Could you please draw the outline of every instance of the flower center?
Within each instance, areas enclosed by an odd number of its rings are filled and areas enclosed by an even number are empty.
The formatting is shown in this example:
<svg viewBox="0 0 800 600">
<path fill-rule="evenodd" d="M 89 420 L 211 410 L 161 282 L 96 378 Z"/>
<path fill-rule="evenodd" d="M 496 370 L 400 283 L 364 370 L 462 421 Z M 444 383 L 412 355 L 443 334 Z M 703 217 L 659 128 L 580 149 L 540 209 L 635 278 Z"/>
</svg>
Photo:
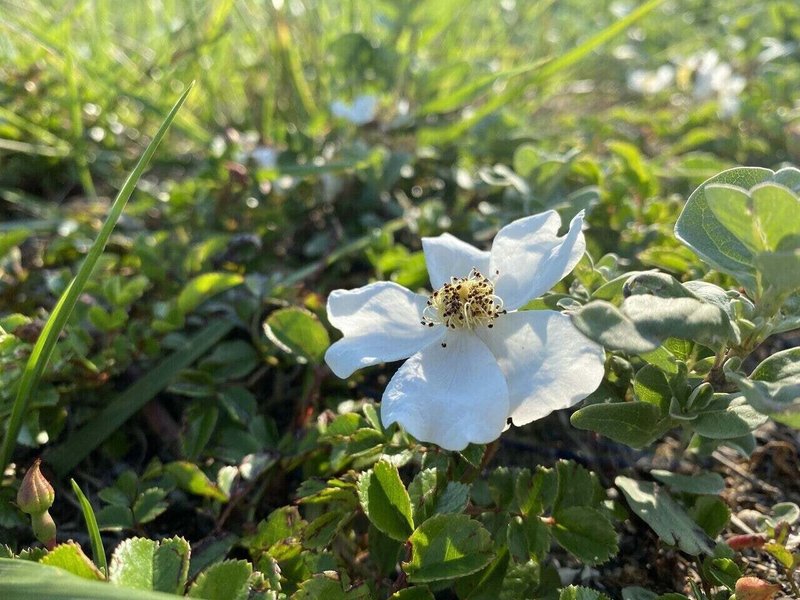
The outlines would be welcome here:
<svg viewBox="0 0 800 600">
<path fill-rule="evenodd" d="M 474 267 L 467 277 L 460 278 L 454 277 L 440 288 L 432 293 L 423 312 L 422 324 L 431 327 L 437 324 L 442 324 L 451 329 L 462 328 L 473 329 L 478 326 L 492 327 L 495 319 L 505 313 L 502 300 L 494 294 L 494 285 Z"/>
</svg>

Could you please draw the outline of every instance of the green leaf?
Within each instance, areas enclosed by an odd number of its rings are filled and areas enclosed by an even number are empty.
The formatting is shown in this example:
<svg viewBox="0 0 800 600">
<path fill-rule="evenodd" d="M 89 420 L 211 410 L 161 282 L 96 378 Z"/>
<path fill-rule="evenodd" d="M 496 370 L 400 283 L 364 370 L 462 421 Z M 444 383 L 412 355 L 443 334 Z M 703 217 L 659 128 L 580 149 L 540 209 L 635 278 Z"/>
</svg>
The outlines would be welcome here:
<svg viewBox="0 0 800 600">
<path fill-rule="evenodd" d="M 183 593 L 188 573 L 190 548 L 188 542 L 181 537 L 158 541 L 142 538 L 130 538 L 120 543 L 114 551 L 109 569 L 109 580 L 114 584 L 136 589 L 160 591 L 171 593 Z"/>
<path fill-rule="evenodd" d="M 107 219 L 103 224 L 97 238 L 90 248 L 74 279 L 69 284 L 57 302 L 32 350 L 20 380 L 0 453 L 0 471 L 6 468 L 15 445 L 32 396 L 47 364 L 55 348 L 56 343 L 64 328 L 95 267 L 122 212 L 138 181 L 179 110 L 185 101 L 194 84 L 191 83 L 172 108 L 123 185 L 119 193 L 112 204 Z"/>
<path fill-rule="evenodd" d="M 508 571 L 509 561 L 509 551 L 501 551 L 498 557 L 483 570 L 455 581 L 455 590 L 460 600 L 498 600 L 498 591 L 501 587 Z"/>
<path fill-rule="evenodd" d="M 87 580 L 61 569 L 26 560 L 0 558 L 0 598 L 37 600 L 46 598 L 50 600 L 175 600 L 175 595 L 120 587 L 104 582 Z"/>
<path fill-rule="evenodd" d="M 781 563 L 784 568 L 790 569 L 794 564 L 794 558 L 791 552 L 784 545 L 772 542 L 762 545 L 762 549 L 772 555 L 777 561 Z"/>
<path fill-rule="evenodd" d="M 657 406 L 648 402 L 620 402 L 588 405 L 573 413 L 570 419 L 571 424 L 577 428 L 594 431 L 611 439 L 625 444 L 635 448 L 641 448 L 649 444 L 671 428 L 672 422 L 668 419 L 661 419 L 661 409 Z"/>
<path fill-rule="evenodd" d="M 618 476 L 614 483 L 622 490 L 632 510 L 650 526 L 665 543 L 678 546 L 684 552 L 693 555 L 712 552 L 713 546 L 707 535 L 666 492 L 654 483 L 637 481 L 628 477 Z"/>
<path fill-rule="evenodd" d="M 636 374 L 633 384 L 634 394 L 639 401 L 648 403 L 658 407 L 661 413 L 666 414 L 673 396 L 672 390 L 666 376 L 662 370 L 650 364 L 641 368 Z"/>
<path fill-rule="evenodd" d="M 695 503 L 689 511 L 690 516 L 695 520 L 711 538 L 716 538 L 728 524 L 730 519 L 730 510 L 723 500 L 715 496 L 701 496 L 696 499 Z"/>
<path fill-rule="evenodd" d="M 774 252 L 781 249 L 798 248 L 800 244 L 800 199 L 787 187 L 774 183 L 765 183 L 752 187 L 750 194 L 755 227 L 760 235 L 766 250 Z"/>
<path fill-rule="evenodd" d="M 751 291 L 756 289 L 756 274 L 752 264 L 752 252 L 715 217 L 705 193 L 705 187 L 714 184 L 726 184 L 747 190 L 759 183 L 773 179 L 775 174 L 772 170 L 755 167 L 730 169 L 716 175 L 699 186 L 690 196 L 679 217 L 675 227 L 675 233 L 677 238 L 692 249 L 705 261 L 717 269 L 734 276 Z"/>
<path fill-rule="evenodd" d="M 327 330 L 313 313 L 296 307 L 291 307 L 273 311 L 263 324 L 263 330 L 268 338 L 283 351 L 296 356 L 300 362 L 310 362 L 314 364 L 320 364 L 330 343 L 330 339 Z"/>
<path fill-rule="evenodd" d="M 608 349 L 633 354 L 643 354 L 654 351 L 661 345 L 657 337 L 647 335 L 639 331 L 633 321 L 612 304 L 603 300 L 591 301 L 576 311 L 570 313 L 573 324 L 585 335 Z"/>
<path fill-rule="evenodd" d="M 357 488 L 360 503 L 369 520 L 380 530 L 391 538 L 400 541 L 406 540 L 413 530 L 414 524 L 409 494 L 404 485 L 395 466 L 387 461 L 379 461 L 372 469 L 362 474 L 359 479 Z"/>
<path fill-rule="evenodd" d="M 800 202 L 797 191 L 781 183 L 796 184 L 794 170 L 783 170 L 777 173 L 761 168 L 737 168 L 721 173 L 702 184 L 690 197 L 676 225 L 676 235 L 712 266 L 735 277 L 757 298 L 762 291 L 789 292 L 800 287 Z"/>
<path fill-rule="evenodd" d="M 196 464 L 186 461 L 175 461 L 164 466 L 164 470 L 175 479 L 178 486 L 182 489 L 188 492 L 196 495 L 210 498 L 222 502 L 227 502 L 228 496 L 215 483 L 210 480 Z"/>
<path fill-rule="evenodd" d="M 40 561 L 43 564 L 60 568 L 73 574 L 86 579 L 95 580 L 104 580 L 105 576 L 83 552 L 81 548 L 77 543 L 71 541 L 66 543 L 60 544 L 46 554 Z"/>
<path fill-rule="evenodd" d="M 410 581 L 416 583 L 424 583 L 458 578 L 478 571 L 487 565 L 493 558 L 492 543 L 490 533 L 479 523 L 463 515 L 434 515 L 414 531 L 409 540 L 411 544 L 411 560 L 402 565 Z"/>
<path fill-rule="evenodd" d="M 450 481 L 438 497 L 435 504 L 434 512 L 438 514 L 457 513 L 463 512 L 466 508 L 469 500 L 471 486 L 460 482 Z"/>
<path fill-rule="evenodd" d="M 727 378 L 737 384 L 749 404 L 758 411 L 778 421 L 800 429 L 800 348 L 796 347 L 773 354 L 756 367 L 749 378 L 736 371 L 735 364 L 726 363 L 724 370 Z"/>
<path fill-rule="evenodd" d="M 415 587 L 406 588 L 397 592 L 390 596 L 389 600 L 435 600 L 433 594 L 427 586 L 413 586 Z"/>
<path fill-rule="evenodd" d="M 726 408 L 718 410 L 708 410 L 703 412 L 692 422 L 692 426 L 696 433 L 712 439 L 731 439 L 740 437 L 748 434 L 767 421 L 767 417 L 755 410 L 752 406 L 748 405 L 742 397 L 737 397 L 732 399 Z"/>
<path fill-rule="evenodd" d="M 21 244 L 29 237 L 33 234 L 33 230 L 21 228 L 20 229 L 16 229 L 0 232 L 0 259 L 4 258 L 11 249 Z"/>
<path fill-rule="evenodd" d="M 182 289 L 177 299 L 177 307 L 184 314 L 191 312 L 206 300 L 226 290 L 241 284 L 244 282 L 244 278 L 241 274 L 222 272 L 210 272 L 198 276 L 190 280 Z"/>
<path fill-rule="evenodd" d="M 246 560 L 227 560 L 212 565 L 200 574 L 189 590 L 188 597 L 199 598 L 206 600 L 240 600 L 248 597 L 250 590 L 250 579 L 253 574 L 253 566 Z"/>
<path fill-rule="evenodd" d="M 555 522 L 551 529 L 554 538 L 561 546 L 587 564 L 594 565 L 605 562 L 615 555 L 618 550 L 617 535 L 611 522 L 599 510 L 585 506 L 574 506 L 559 511 L 553 515 Z"/>
<path fill-rule="evenodd" d="M 559 596 L 559 600 L 609 600 L 608 596 L 598 591 L 584 587 L 571 585 L 562 589 Z"/>
<path fill-rule="evenodd" d="M 436 468 L 430 468 L 419 471 L 409 485 L 408 491 L 412 506 L 413 521 L 417 526 L 425 520 L 433 514 L 437 496 L 438 472 Z"/>
<path fill-rule="evenodd" d="M 320 599 L 331 600 L 353 600 L 362 599 L 366 600 L 370 599 L 368 587 L 364 584 L 360 584 L 350 588 L 345 591 L 339 574 L 334 571 L 327 571 L 315 574 L 301 583 L 297 591 L 291 596 L 291 600 L 316 600 Z"/>
<path fill-rule="evenodd" d="M 692 494 L 703 494 L 716 495 L 722 492 L 725 486 L 724 479 L 719 474 L 711 472 L 702 473 L 695 475 L 681 475 L 664 470 L 654 469 L 650 473 L 654 477 L 674 491 Z"/>
<path fill-rule="evenodd" d="M 734 592 L 736 581 L 743 576 L 742 572 L 733 560 L 726 558 L 719 558 L 711 560 L 707 570 L 709 575 L 718 583 L 728 588 L 729 592 Z"/>
</svg>

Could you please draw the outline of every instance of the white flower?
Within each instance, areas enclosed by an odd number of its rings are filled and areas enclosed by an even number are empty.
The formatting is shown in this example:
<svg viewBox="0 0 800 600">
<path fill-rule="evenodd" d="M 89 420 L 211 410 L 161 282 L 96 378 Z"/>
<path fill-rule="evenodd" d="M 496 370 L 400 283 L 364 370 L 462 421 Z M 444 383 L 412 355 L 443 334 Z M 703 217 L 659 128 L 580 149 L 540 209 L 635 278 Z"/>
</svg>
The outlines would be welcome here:
<svg viewBox="0 0 800 600">
<path fill-rule="evenodd" d="M 670 65 L 663 65 L 654 71 L 648 71 L 641 69 L 635 70 L 628 75 L 628 88 L 643 95 L 654 95 L 659 93 L 666 89 L 673 84 L 675 77 L 675 69 Z"/>
<path fill-rule="evenodd" d="M 377 112 L 378 102 L 378 98 L 373 95 L 358 95 L 351 105 L 341 100 L 334 101 L 331 105 L 331 112 L 336 117 L 344 119 L 356 125 L 363 125 L 374 120 Z"/>
<path fill-rule="evenodd" d="M 397 422 L 416 438 L 452 450 L 461 450 L 470 443 L 487 443 L 496 439 L 506 427 L 509 417 L 515 425 L 523 425 L 559 409 L 571 407 L 597 388 L 604 374 L 604 350 L 577 331 L 567 316 L 550 310 L 522 311 L 516 310 L 548 290 L 573 269 L 585 251 L 582 211 L 572 220 L 568 233 L 559 239 L 560 218 L 554 210 L 514 221 L 496 234 L 491 251 L 482 251 L 448 234 L 421 240 L 434 293 L 428 296 L 416 294 L 393 282 L 374 283 L 354 290 L 334 290 L 327 300 L 329 322 L 345 335 L 328 349 L 325 359 L 334 373 L 344 379 L 361 367 L 409 358 L 398 370 L 382 395 L 381 416 L 384 426 Z"/>
</svg>

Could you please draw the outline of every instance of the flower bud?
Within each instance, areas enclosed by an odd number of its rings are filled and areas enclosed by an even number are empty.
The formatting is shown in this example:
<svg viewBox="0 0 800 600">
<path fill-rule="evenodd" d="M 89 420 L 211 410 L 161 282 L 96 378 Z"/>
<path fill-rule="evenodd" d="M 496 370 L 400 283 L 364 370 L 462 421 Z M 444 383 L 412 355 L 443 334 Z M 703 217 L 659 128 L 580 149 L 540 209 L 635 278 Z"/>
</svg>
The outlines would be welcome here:
<svg viewBox="0 0 800 600">
<path fill-rule="evenodd" d="M 766 543 L 766 539 L 764 535 L 758 534 L 743 534 L 739 535 L 735 535 L 728 537 L 725 541 L 732 550 L 739 551 L 751 548 L 760 548 Z"/>
<path fill-rule="evenodd" d="M 37 459 L 29 469 L 24 477 L 17 495 L 17 504 L 22 511 L 31 515 L 37 515 L 46 512 L 52 505 L 54 501 L 54 489 L 41 472 L 40 467 L 40 459 Z"/>
<path fill-rule="evenodd" d="M 769 583 L 756 577 L 743 577 L 738 579 L 735 585 L 735 594 L 737 600 L 771 600 L 782 588 L 778 585 Z"/>
<path fill-rule="evenodd" d="M 51 551 L 56 545 L 56 525 L 48 510 L 42 513 L 31 515 L 31 523 L 33 532 L 36 539 L 42 543 Z"/>
</svg>

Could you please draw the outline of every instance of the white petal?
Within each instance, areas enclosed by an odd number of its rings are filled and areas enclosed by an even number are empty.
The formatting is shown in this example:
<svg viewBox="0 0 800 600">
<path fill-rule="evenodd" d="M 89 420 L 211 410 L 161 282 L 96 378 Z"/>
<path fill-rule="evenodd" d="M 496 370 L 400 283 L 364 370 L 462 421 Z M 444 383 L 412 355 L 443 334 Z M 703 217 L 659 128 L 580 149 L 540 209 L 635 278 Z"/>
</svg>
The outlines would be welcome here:
<svg viewBox="0 0 800 600">
<path fill-rule="evenodd" d="M 556 236 L 561 223 L 559 215 L 554 211 L 547 212 L 516 220 L 499 231 L 493 242 L 489 270 L 491 279 L 499 271 L 495 284 L 495 293 L 502 299 L 507 310 L 514 310 L 549 290 L 572 270 L 585 252 L 585 240 L 581 230 L 584 212 L 580 212 L 572 219 L 568 233 L 562 239 Z"/>
<path fill-rule="evenodd" d="M 366 366 L 406 358 L 442 337 L 446 331 L 441 326 L 429 327 L 421 324 L 423 310 L 428 298 L 414 293 L 399 285 L 391 282 L 378 282 L 353 290 L 335 290 L 328 296 L 327 309 L 328 319 L 333 326 L 342 331 L 344 337 L 332 345 L 326 352 L 325 359 L 332 371 L 341 378 L 346 378 L 356 370 Z"/>
<path fill-rule="evenodd" d="M 573 326 L 569 317 L 554 311 L 524 311 L 506 314 L 496 320 L 492 329 L 482 328 L 475 331 L 493 353 L 508 383 L 510 402 L 510 415 L 515 425 L 522 425 L 541 418 L 553 411 L 575 405 L 598 387 L 604 375 L 604 351 L 601 347 L 584 336 Z"/>
<path fill-rule="evenodd" d="M 450 234 L 446 233 L 436 237 L 422 237 L 422 243 L 427 267 L 431 283 L 434 290 L 449 282 L 451 277 L 466 277 L 472 268 L 476 268 L 486 276 L 489 263 L 489 252 L 482 251 Z"/>
<path fill-rule="evenodd" d="M 393 377 L 383 395 L 381 410 L 382 420 L 385 426 L 397 422 L 416 438 L 425 442 L 432 442 L 447 450 L 461 450 L 471 443 L 488 443 L 499 437 L 506 423 L 508 412 L 508 392 L 506 382 L 494 358 L 485 345 L 470 331 L 457 330 L 449 332 L 445 339 L 447 346 L 443 348 L 440 344 L 432 344 L 410 358 Z"/>
</svg>

